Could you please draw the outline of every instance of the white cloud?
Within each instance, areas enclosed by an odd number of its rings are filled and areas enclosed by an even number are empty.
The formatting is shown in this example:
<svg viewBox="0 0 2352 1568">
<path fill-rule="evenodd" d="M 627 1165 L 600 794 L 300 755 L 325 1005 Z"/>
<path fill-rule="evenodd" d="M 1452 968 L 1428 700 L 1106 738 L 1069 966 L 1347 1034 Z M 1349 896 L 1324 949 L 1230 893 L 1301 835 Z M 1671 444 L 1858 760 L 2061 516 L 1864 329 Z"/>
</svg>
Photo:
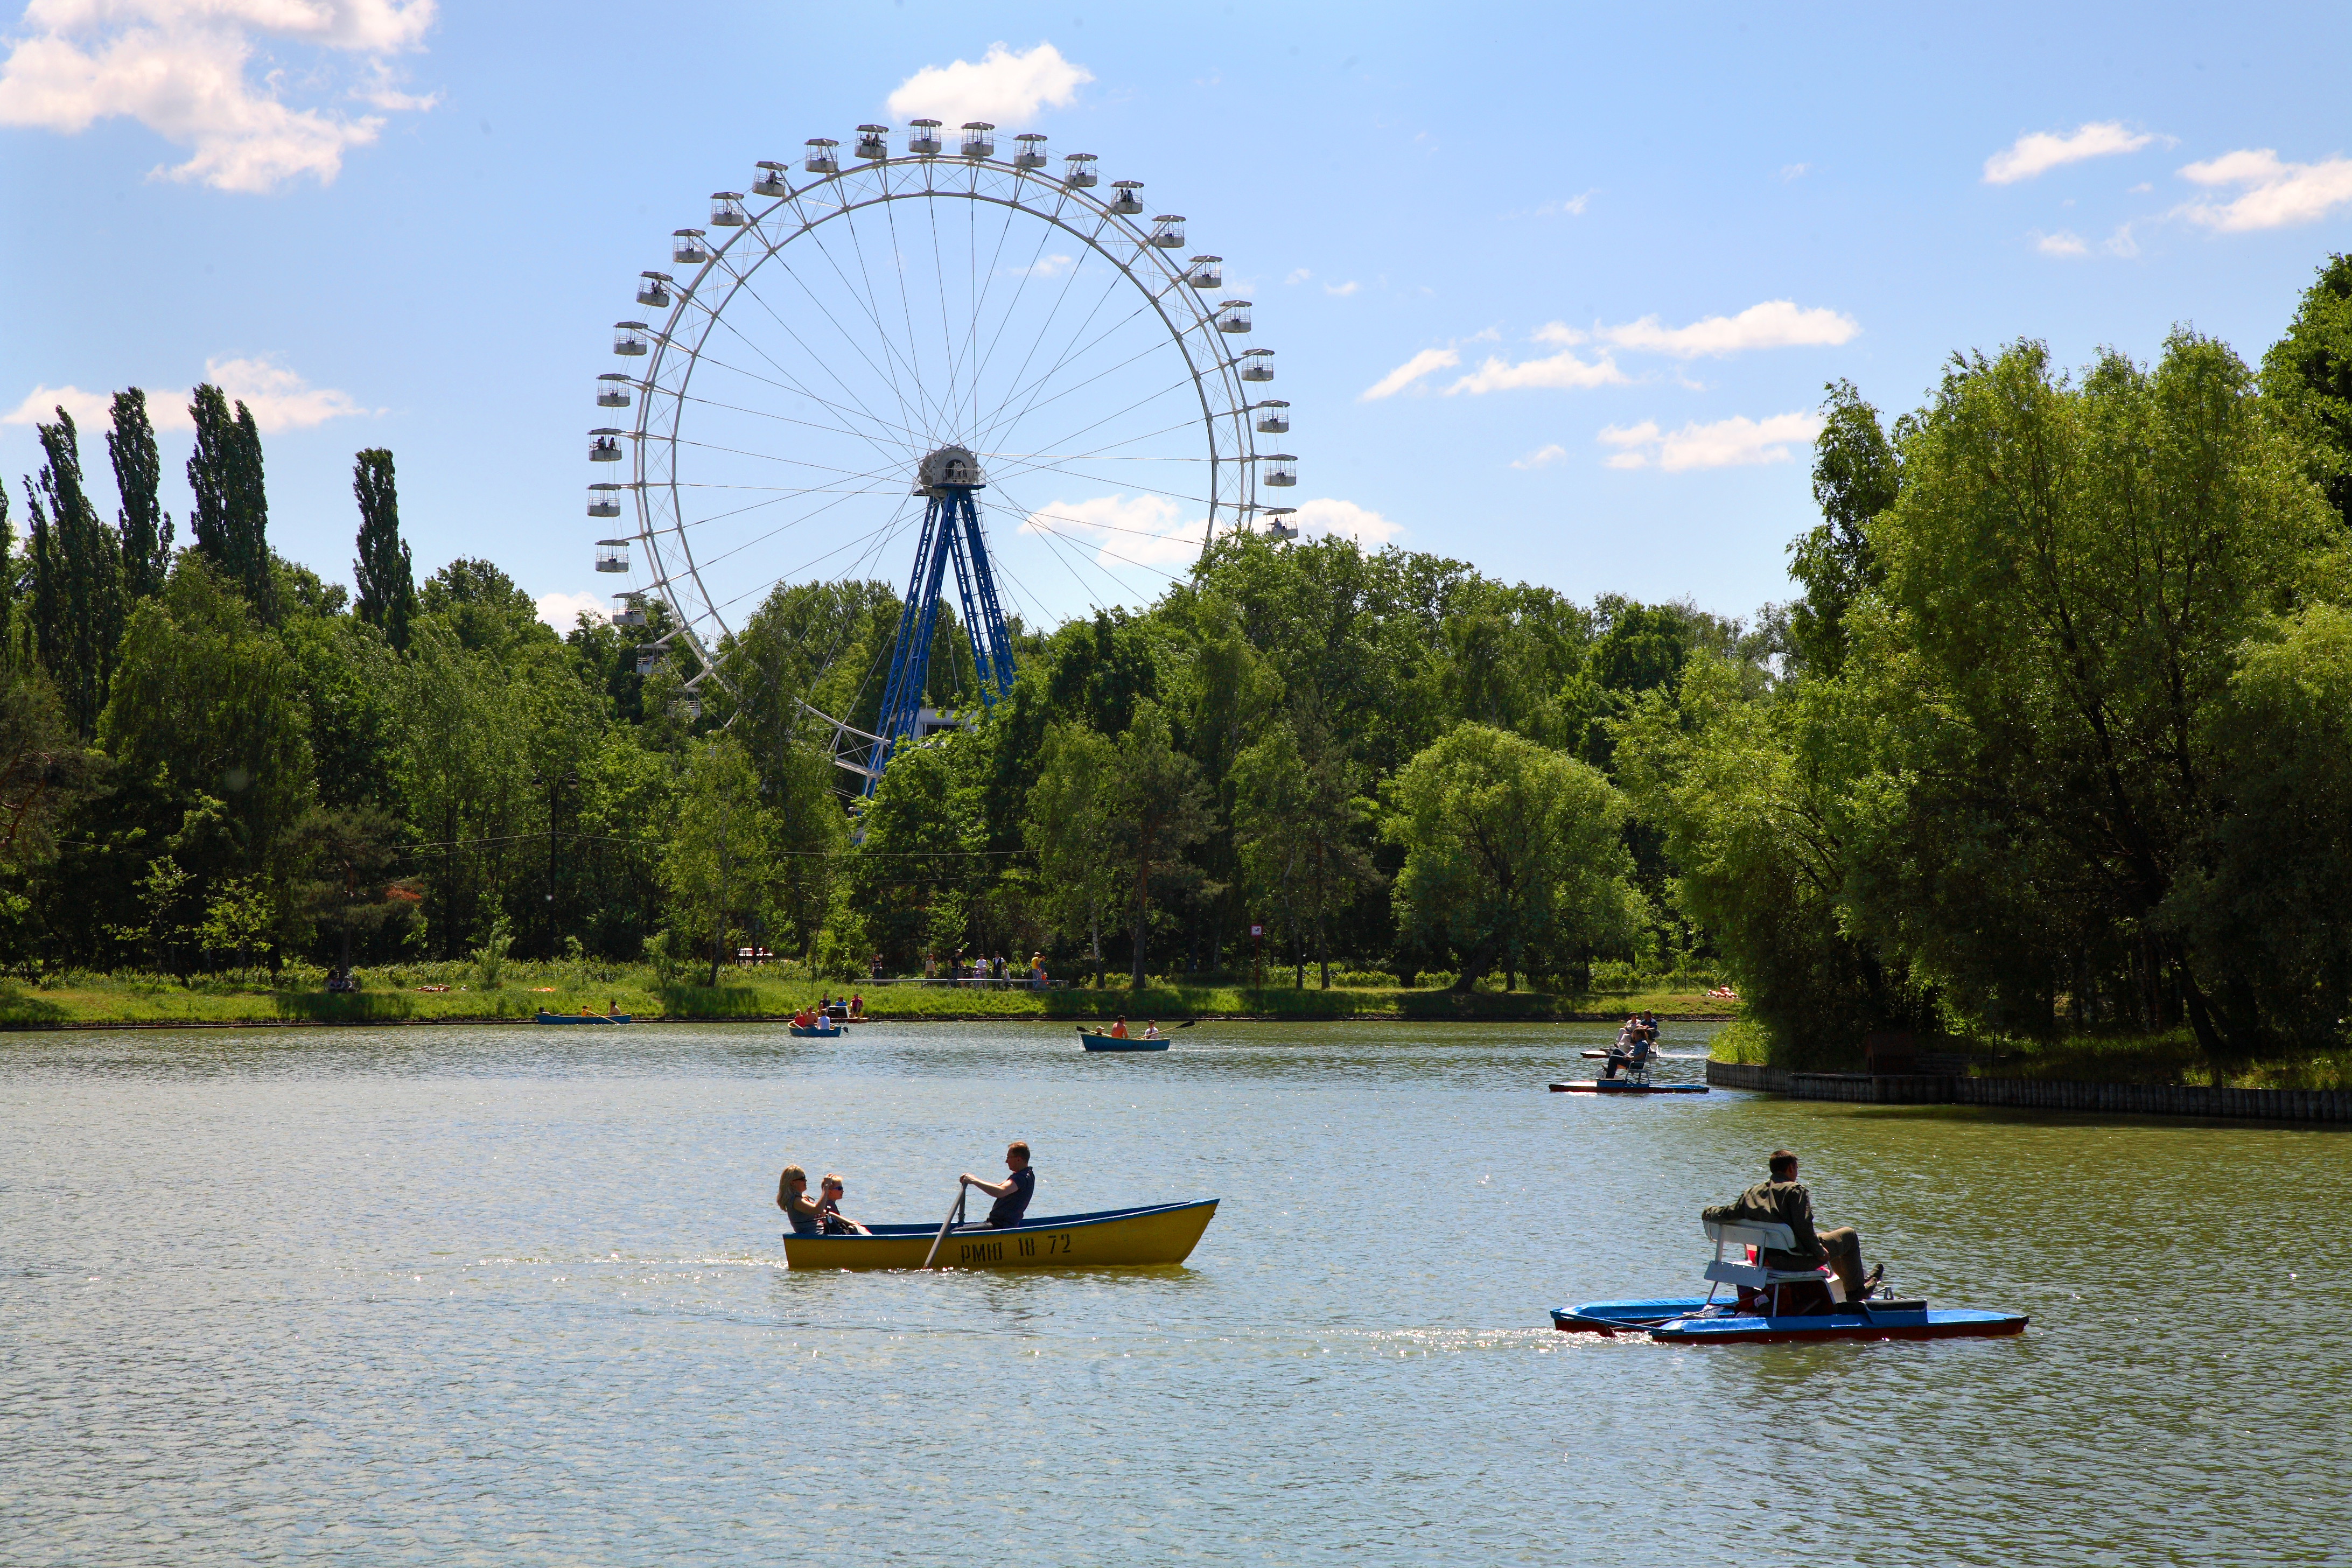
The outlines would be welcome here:
<svg viewBox="0 0 2352 1568">
<path fill-rule="evenodd" d="M 2036 233 L 2034 237 L 2036 248 L 2044 255 L 2059 257 L 2080 257 L 2087 254 L 2088 247 L 2083 237 L 2069 231 L 2061 230 L 2055 233 L 2046 234 Z"/>
<path fill-rule="evenodd" d="M 2085 123 L 2071 133 L 2037 132 L 2021 135 L 2014 144 L 1987 158 L 1983 169 L 1984 184 L 2005 184 L 2030 179 L 2061 165 L 2096 157 L 2137 152 L 2157 139 L 2152 133 L 2128 132 L 2119 121 Z"/>
<path fill-rule="evenodd" d="M 1042 108 L 1063 108 L 1074 102 L 1077 88 L 1095 79 L 1090 69 L 1066 59 L 1051 43 L 1043 42 L 1018 55 L 998 41 L 976 62 L 959 59 L 945 67 L 927 66 L 905 80 L 886 100 L 889 113 L 901 120 L 922 116 L 937 118 L 951 126 L 973 120 L 1008 125 L 1030 121 Z"/>
<path fill-rule="evenodd" d="M 1353 502 L 1334 498 L 1320 498 L 1300 502 L 1288 521 L 1304 533 L 1319 532 L 1348 537 L 1365 548 L 1374 549 L 1390 542 L 1404 532 L 1403 526 Z"/>
<path fill-rule="evenodd" d="M 1359 292 L 1361 287 L 1360 283 L 1355 280 L 1350 280 L 1339 284 L 1328 284 L 1324 286 L 1324 292 L 1334 297 L 1347 297 Z"/>
<path fill-rule="evenodd" d="M 1529 470 L 1544 468 L 1565 458 L 1568 455 L 1565 447 L 1556 443 L 1546 445 L 1520 458 L 1512 460 L 1510 466 L 1516 469 Z"/>
<path fill-rule="evenodd" d="M 537 618 L 562 634 L 567 635 L 576 627 L 579 617 L 583 615 L 599 624 L 611 619 L 600 595 L 589 591 L 572 594 L 551 593 L 540 595 L 536 601 Z"/>
<path fill-rule="evenodd" d="M 2230 202 L 2195 201 L 2179 209 L 2193 221 L 2221 232 L 2244 232 L 2313 222 L 2352 201 L 2352 160 L 2339 155 L 2314 164 L 2284 163 L 2273 149 L 2237 150 L 2214 159 L 2188 164 L 2178 172 L 2193 183 L 2211 188 L 2242 187 L 2244 192 Z"/>
<path fill-rule="evenodd" d="M 436 0 L 33 0 L 23 17 L 30 31 L 14 42 L 0 69 L 0 123 L 78 134 L 100 119 L 128 116 L 193 153 L 186 162 L 154 174 L 233 191 L 265 192 L 302 174 L 329 184 L 338 175 L 345 149 L 374 141 L 385 122 L 380 115 L 351 118 L 326 109 L 289 106 L 279 94 L 290 73 L 271 59 L 257 82 L 247 75 L 258 36 L 368 57 L 363 81 L 353 93 L 384 109 L 417 110 L 436 100 L 398 92 L 388 55 L 417 47 L 436 18 Z M 323 74 L 312 71 L 293 78 L 310 82 Z"/>
<path fill-rule="evenodd" d="M 110 394 L 86 392 L 71 384 L 55 388 L 44 384 L 36 386 L 14 409 L 0 417 L 0 425 L 28 426 L 53 421 L 60 405 L 72 416 L 78 426 L 87 429 L 109 419 L 111 404 Z"/>
<path fill-rule="evenodd" d="M 1286 285 L 1296 285 L 1311 279 L 1314 276 L 1309 268 L 1303 267 L 1295 269 L 1285 278 Z"/>
<path fill-rule="evenodd" d="M 302 376 L 268 356 L 227 360 L 207 359 L 205 379 L 220 387 L 233 404 L 241 400 L 247 405 L 260 432 L 267 433 L 313 427 L 333 418 L 383 412 L 366 409 L 348 394 L 336 389 L 310 387 Z"/>
<path fill-rule="evenodd" d="M 1531 340 L 1559 347 L 1569 347 L 1587 341 L 1588 334 L 1558 321 L 1545 324 L 1531 334 Z"/>
<path fill-rule="evenodd" d="M 1797 346 L 1836 346 L 1852 340 L 1861 330 L 1854 319 L 1826 308 L 1801 309 L 1789 300 L 1777 300 L 1755 304 L 1734 317 L 1715 316 L 1681 328 L 1665 329 L 1654 314 L 1622 326 L 1596 328 L 1596 339 L 1621 348 L 1662 353 L 1676 357 L 1717 356 L 1751 350 Z"/>
<path fill-rule="evenodd" d="M 1360 394 L 1359 401 L 1374 401 L 1390 397 L 1433 372 L 1460 363 L 1458 353 L 1452 348 L 1422 350 Z"/>
<path fill-rule="evenodd" d="M 1741 416 L 1707 425 L 1690 423 L 1675 432 L 1663 432 L 1654 420 L 1631 427 L 1605 426 L 1596 439 L 1619 449 L 1606 460 L 1609 467 L 1622 468 L 1656 467 L 1668 471 L 1781 462 L 1791 459 L 1790 443 L 1809 442 L 1822 428 L 1822 417 L 1809 411 L 1772 416 L 1758 423 Z"/>
<path fill-rule="evenodd" d="M 1791 182 L 1803 176 L 1811 170 L 1808 163 L 1797 163 L 1785 165 L 1780 170 L 1780 176 L 1783 182 Z"/>
<path fill-rule="evenodd" d="M 1588 388 L 1628 381 L 1606 354 L 1593 362 L 1585 362 L 1570 350 L 1547 357 L 1513 363 L 1491 355 L 1477 368 L 1444 389 L 1447 396 L 1465 392 L 1477 395 L 1494 391 L 1535 388 Z"/>
<path fill-rule="evenodd" d="M 1070 255 L 1055 253 L 1044 256 L 1026 267 L 1005 269 L 1006 275 L 1046 279 L 1056 276 L 1069 268 L 1074 263 L 1074 258 Z"/>
<path fill-rule="evenodd" d="M 266 355 L 253 358 L 207 359 L 204 379 L 220 387 L 232 405 L 241 400 L 247 405 L 259 430 L 267 434 L 313 427 L 333 418 L 383 412 L 366 408 L 348 394 L 335 389 L 312 387 L 299 374 Z M 0 424 L 28 425 L 54 418 L 54 407 L 61 404 L 86 428 L 110 417 L 111 393 L 38 385 L 13 410 L 0 417 Z M 148 406 L 151 421 L 158 430 L 186 430 L 194 426 L 186 407 L 193 392 L 146 382 Z"/>
<path fill-rule="evenodd" d="M 1114 494 L 1074 501 L 1056 500 L 1024 518 L 1019 532 L 1051 535 L 1097 546 L 1098 563 L 1110 568 L 1137 563 L 1153 565 L 1189 563 L 1201 553 L 1206 518 L 1185 515 L 1185 509 L 1172 498 L 1147 495 L 1129 496 Z"/>
</svg>

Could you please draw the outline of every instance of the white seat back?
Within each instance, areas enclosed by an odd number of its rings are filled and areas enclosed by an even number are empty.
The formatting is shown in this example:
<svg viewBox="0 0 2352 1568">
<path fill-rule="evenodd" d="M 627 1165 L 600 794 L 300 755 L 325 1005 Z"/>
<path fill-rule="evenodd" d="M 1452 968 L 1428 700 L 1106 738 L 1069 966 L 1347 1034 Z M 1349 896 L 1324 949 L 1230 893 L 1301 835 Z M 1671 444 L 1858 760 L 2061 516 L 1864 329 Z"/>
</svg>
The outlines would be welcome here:
<svg viewBox="0 0 2352 1568">
<path fill-rule="evenodd" d="M 1792 1230 L 1787 1225 L 1771 1222 L 1739 1221 L 1703 1221 L 1706 1237 L 1719 1246 L 1757 1246 L 1784 1252 L 1794 1250 L 1795 1242 Z"/>
</svg>

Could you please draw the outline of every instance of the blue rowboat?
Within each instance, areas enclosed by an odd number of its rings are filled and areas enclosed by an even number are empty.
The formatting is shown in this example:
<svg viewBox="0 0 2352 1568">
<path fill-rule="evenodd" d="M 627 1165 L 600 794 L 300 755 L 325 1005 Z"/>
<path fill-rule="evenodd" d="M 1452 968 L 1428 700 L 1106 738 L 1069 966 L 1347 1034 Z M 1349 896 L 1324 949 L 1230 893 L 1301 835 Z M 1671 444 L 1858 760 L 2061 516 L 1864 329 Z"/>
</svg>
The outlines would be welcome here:
<svg viewBox="0 0 2352 1568">
<path fill-rule="evenodd" d="M 554 1014 L 541 1010 L 537 1014 L 536 1022 L 541 1025 L 625 1025 L 632 1022 L 632 1016 L 617 1014 L 612 1016 Z"/>
<path fill-rule="evenodd" d="M 928 1260 L 945 1268 L 988 1268 L 1171 1265 L 1184 1262 L 1213 1218 L 1220 1199 L 1024 1219 L 1019 1226 L 1001 1228 L 971 1224 L 950 1228 L 942 1239 L 938 1224 L 877 1225 L 867 1236 L 784 1236 L 787 1264 L 791 1268 L 921 1269 Z"/>
<path fill-rule="evenodd" d="M 835 1038 L 844 1037 L 847 1031 L 845 1026 L 837 1025 L 824 1027 L 793 1024 L 788 1026 L 790 1035 L 794 1037 Z"/>
<path fill-rule="evenodd" d="M 1146 1052 L 1167 1051 L 1170 1047 L 1170 1040 L 1166 1036 L 1154 1040 L 1136 1037 L 1118 1038 L 1100 1031 L 1089 1031 L 1079 1026 L 1077 1032 L 1085 1049 L 1089 1052 Z"/>
</svg>

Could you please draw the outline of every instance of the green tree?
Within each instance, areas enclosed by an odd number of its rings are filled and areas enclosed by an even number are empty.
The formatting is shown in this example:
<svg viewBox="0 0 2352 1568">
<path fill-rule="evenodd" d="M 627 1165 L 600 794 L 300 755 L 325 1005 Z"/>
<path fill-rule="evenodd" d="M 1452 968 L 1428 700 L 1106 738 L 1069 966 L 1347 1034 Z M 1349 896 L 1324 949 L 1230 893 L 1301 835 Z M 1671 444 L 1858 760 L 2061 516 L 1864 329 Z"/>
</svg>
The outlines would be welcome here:
<svg viewBox="0 0 2352 1568">
<path fill-rule="evenodd" d="M 539 620 L 534 601 L 494 563 L 479 558 L 460 558 L 446 564 L 427 580 L 417 595 L 417 612 L 435 616 L 447 626 L 467 650 L 505 658 L 525 648 L 549 652 L 559 643 L 554 631 Z"/>
<path fill-rule="evenodd" d="M 57 423 L 36 426 L 46 460 L 32 505 L 35 538 L 32 565 L 35 576 L 39 650 L 80 733 L 90 734 L 105 700 L 123 627 L 122 567 L 118 536 L 99 516 L 85 494 L 76 426 L 61 406 Z"/>
<path fill-rule="evenodd" d="M 1134 721 L 1118 739 L 1109 806 L 1112 859 L 1122 874 L 1132 946 L 1130 984 L 1139 991 L 1146 984 L 1149 941 L 1155 900 L 1198 884 L 1199 872 L 1185 860 L 1185 852 L 1207 835 L 1211 823 L 1208 793 L 1193 758 L 1176 748 L 1168 717 L 1158 703 L 1146 700 L 1136 704 Z"/>
<path fill-rule="evenodd" d="M 2303 447 L 2306 473 L 2318 483 L 2341 520 L 2352 523 L 2352 255 L 2332 254 L 2304 297 L 2285 334 L 2264 355 L 2260 380 L 2264 398 L 2273 416 Z"/>
<path fill-rule="evenodd" d="M 1627 808 L 1622 797 L 1591 766 L 1486 725 L 1462 724 L 1400 769 L 1383 792 L 1389 810 L 1382 830 L 1406 852 L 1392 894 L 1403 934 L 1460 955 L 1455 989 L 1467 992 L 1480 975 L 1500 966 L 1510 987 L 1522 972 L 1579 978 L 1596 952 L 1627 946 L 1643 914 L 1622 836 Z"/>
<path fill-rule="evenodd" d="M 1816 439 L 1811 491 L 1824 521 L 1791 543 L 1791 574 L 1806 585 L 1806 594 L 1790 611 L 1790 634 L 1804 668 L 1828 677 L 1843 667 L 1847 648 L 1846 618 L 1854 602 L 1877 581 L 1878 572 L 1867 530 L 1872 520 L 1893 506 L 1900 495 L 1903 477 L 1900 451 L 1883 426 L 1878 412 L 1848 381 L 1830 383 L 1822 407 L 1823 426 Z"/>
<path fill-rule="evenodd" d="M 409 641 L 409 624 L 416 607 L 410 547 L 401 539 L 393 453 L 381 447 L 359 451 L 354 460 L 353 488 L 361 516 L 353 575 L 358 590 L 353 610 L 362 621 L 383 630 L 392 648 L 404 650 Z"/>
<path fill-rule="evenodd" d="M 398 743 L 393 761 L 394 778 L 404 814 L 419 837 L 422 863 L 433 866 L 431 926 L 445 959 L 457 957 L 481 928 L 499 917 L 508 890 L 536 859 L 531 812 L 539 797 L 532 785 L 527 713 L 513 687 L 532 673 L 529 664 L 509 665 L 466 647 L 442 616 L 426 615 L 415 623 L 408 658 L 399 665 Z"/>
<path fill-rule="evenodd" d="M 220 388 L 206 383 L 195 387 L 189 412 L 195 426 L 195 440 L 185 472 L 196 503 L 190 520 L 194 546 L 247 601 L 265 622 L 274 624 L 278 616 L 268 538 L 268 506 L 261 446 L 253 416 L 241 400 L 232 412 Z"/>
<path fill-rule="evenodd" d="M 1233 773 L 1242 862 L 1252 891 L 1281 910 L 1295 950 L 1295 984 L 1303 989 L 1306 955 L 1311 942 L 1323 989 L 1330 988 L 1329 932 L 1335 910 L 1379 878 L 1358 838 L 1365 820 L 1348 764 L 1317 726 L 1309 726 L 1306 746 L 1294 721 L 1275 724 L 1237 759 Z"/>
<path fill-rule="evenodd" d="M 2209 1053 L 2236 1057 L 2261 1048 L 2267 1037 L 2252 975 L 2165 914 L 2175 886 L 2249 761 L 2242 746 L 2217 743 L 2211 715 L 2226 697 L 2244 644 L 2333 574 L 2322 550 L 2340 536 L 2294 446 L 2264 420 L 2247 368 L 2223 345 L 2180 329 L 2152 369 L 2109 353 L 2071 385 L 2035 342 L 1956 362 L 1904 447 L 1902 497 L 1869 530 L 1885 582 L 1855 625 L 1855 671 L 1881 752 L 1856 826 L 1866 876 L 1848 917 L 1965 1011 L 2004 1027 L 2048 1027 L 2058 992 L 2105 989 L 2176 1001 Z"/>
<path fill-rule="evenodd" d="M 720 966 L 730 955 L 730 931 L 747 928 L 766 905 L 773 870 L 772 848 L 755 770 L 733 738 L 720 734 L 698 741 L 688 752 L 677 803 L 677 813 L 663 860 L 662 875 L 681 934 L 698 933 L 709 943 L 709 985 L 717 986 Z"/>
<path fill-rule="evenodd" d="M 132 602 L 161 593 L 170 570 L 174 524 L 159 502 L 160 458 L 143 389 L 134 387 L 113 395 L 108 447 L 121 502 L 118 517 L 124 592 Z"/>
<path fill-rule="evenodd" d="M 1113 857 L 1117 834 L 1113 805 L 1118 750 L 1109 739 L 1080 724 L 1056 724 L 1047 731 L 1038 777 L 1029 795 L 1024 826 L 1024 842 L 1035 858 L 1042 900 L 1054 927 L 1068 938 L 1083 938 L 1091 960 L 1094 985 L 1100 987 L 1103 965 L 1101 932 L 1104 917 L 1117 910 L 1122 883 Z"/>
</svg>

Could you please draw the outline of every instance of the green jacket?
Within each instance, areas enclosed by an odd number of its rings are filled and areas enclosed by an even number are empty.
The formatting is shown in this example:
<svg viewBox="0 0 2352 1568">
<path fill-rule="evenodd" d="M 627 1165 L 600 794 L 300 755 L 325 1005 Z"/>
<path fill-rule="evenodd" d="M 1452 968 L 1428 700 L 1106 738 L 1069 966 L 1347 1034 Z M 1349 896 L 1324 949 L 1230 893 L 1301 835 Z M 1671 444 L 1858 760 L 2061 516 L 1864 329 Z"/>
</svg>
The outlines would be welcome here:
<svg viewBox="0 0 2352 1568">
<path fill-rule="evenodd" d="M 1792 1253 L 1765 1248 L 1759 1262 L 1768 1268 L 1798 1269 L 1814 1267 L 1829 1257 L 1817 1234 L 1808 1189 L 1801 1183 L 1768 1180 L 1750 1187 L 1732 1203 L 1706 1207 L 1702 1213 L 1703 1221 L 1779 1223 L 1790 1227 L 1797 1246 Z"/>
</svg>

